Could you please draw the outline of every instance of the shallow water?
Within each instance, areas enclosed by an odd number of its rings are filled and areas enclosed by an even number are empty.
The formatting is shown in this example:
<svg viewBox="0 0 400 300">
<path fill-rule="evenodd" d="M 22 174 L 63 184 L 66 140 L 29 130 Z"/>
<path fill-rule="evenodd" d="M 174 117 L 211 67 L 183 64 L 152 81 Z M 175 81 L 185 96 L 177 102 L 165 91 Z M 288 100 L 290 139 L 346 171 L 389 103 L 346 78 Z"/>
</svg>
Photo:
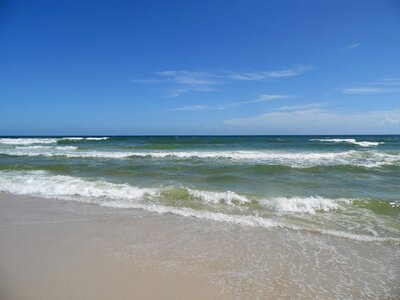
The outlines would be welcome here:
<svg viewBox="0 0 400 300">
<path fill-rule="evenodd" d="M 220 137 L 198 136 L 141 137 L 0 137 L 0 191 L 17 194 L 23 194 L 93 203 L 103 206 L 125 208 L 138 208 L 161 213 L 169 213 L 248 226 L 292 228 L 358 240 L 365 242 L 376 241 L 398 244 L 400 240 L 400 136 L 232 136 Z"/>
</svg>

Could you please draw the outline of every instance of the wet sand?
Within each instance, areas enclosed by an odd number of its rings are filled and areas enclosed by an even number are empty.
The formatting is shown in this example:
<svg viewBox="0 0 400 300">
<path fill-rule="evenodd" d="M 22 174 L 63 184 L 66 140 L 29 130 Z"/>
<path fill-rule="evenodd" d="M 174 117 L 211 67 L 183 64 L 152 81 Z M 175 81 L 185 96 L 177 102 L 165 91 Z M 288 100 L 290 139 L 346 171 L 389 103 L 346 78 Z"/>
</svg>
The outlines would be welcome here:
<svg viewBox="0 0 400 300">
<path fill-rule="evenodd" d="M 400 292 L 400 245 L 355 241 L 307 232 L 288 230 L 281 228 L 267 230 L 262 228 L 240 226 L 170 215 L 161 215 L 133 209 L 116 209 L 75 202 L 0 194 L 0 299 L 158 299 L 286 299 L 290 298 L 307 299 L 317 298 L 330 299 L 344 298 L 363 299 L 398 299 Z"/>
</svg>

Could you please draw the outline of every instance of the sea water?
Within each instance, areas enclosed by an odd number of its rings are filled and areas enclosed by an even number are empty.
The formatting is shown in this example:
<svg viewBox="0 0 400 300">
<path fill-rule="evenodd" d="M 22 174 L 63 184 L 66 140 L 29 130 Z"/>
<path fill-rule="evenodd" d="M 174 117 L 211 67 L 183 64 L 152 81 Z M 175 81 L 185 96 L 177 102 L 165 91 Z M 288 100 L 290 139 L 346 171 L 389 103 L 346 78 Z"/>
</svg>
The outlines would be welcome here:
<svg viewBox="0 0 400 300">
<path fill-rule="evenodd" d="M 162 214 L 169 213 L 182 216 L 263 228 L 286 228 L 368 242 L 400 243 L 400 136 L 362 136 L 98 136 L 0 137 L 0 192 L 83 202 L 124 209 L 141 209 Z"/>
</svg>

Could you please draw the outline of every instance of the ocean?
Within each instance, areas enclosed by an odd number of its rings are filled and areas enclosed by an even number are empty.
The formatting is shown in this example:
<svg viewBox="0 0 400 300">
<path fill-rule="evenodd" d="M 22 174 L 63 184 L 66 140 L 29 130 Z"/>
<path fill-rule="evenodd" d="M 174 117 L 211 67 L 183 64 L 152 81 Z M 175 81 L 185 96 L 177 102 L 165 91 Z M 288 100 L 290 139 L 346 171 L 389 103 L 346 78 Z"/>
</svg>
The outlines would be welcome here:
<svg viewBox="0 0 400 300">
<path fill-rule="evenodd" d="M 57 136 L 23 137 L 0 137 L 0 192 L 88 203 L 125 210 L 138 209 L 163 214 L 173 214 L 190 218 L 196 218 L 262 228 L 282 228 L 355 240 L 366 243 L 377 242 L 400 244 L 400 136 L 362 136 L 121 136 L 61 137 Z"/>
</svg>

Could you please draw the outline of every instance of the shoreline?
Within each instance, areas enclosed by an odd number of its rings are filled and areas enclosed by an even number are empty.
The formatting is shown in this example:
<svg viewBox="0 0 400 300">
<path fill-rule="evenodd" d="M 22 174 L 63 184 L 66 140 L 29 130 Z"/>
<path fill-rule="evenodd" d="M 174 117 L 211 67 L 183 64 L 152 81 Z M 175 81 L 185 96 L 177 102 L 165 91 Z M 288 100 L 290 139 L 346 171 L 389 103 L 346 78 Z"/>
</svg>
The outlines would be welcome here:
<svg viewBox="0 0 400 300">
<path fill-rule="evenodd" d="M 302 299 L 320 297 L 327 299 L 340 297 L 393 299 L 400 294 L 400 267 L 398 263 L 400 256 L 400 247 L 378 243 L 362 242 L 278 228 L 265 229 L 210 221 L 167 214 L 162 215 L 135 209 L 108 208 L 90 204 L 0 193 L 0 288 L 1 299 L 130 299 L 134 298 L 147 299 L 202 299 L 265 298 L 270 299 L 293 297 Z"/>
</svg>

